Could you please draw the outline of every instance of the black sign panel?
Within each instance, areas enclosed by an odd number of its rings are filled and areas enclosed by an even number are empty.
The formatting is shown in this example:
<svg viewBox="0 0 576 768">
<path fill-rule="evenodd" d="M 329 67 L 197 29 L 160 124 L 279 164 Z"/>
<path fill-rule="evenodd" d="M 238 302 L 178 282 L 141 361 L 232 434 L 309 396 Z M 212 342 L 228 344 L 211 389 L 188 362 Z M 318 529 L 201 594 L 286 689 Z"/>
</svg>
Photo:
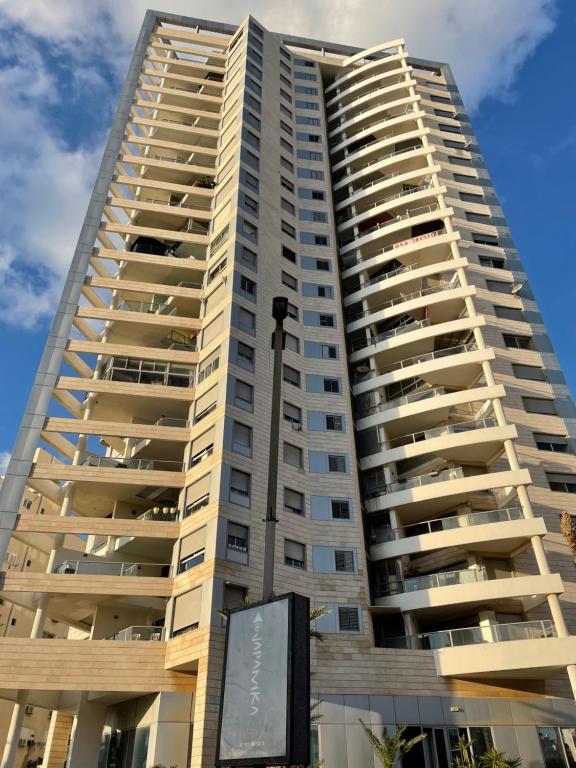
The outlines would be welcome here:
<svg viewBox="0 0 576 768">
<path fill-rule="evenodd" d="M 217 765 L 227 766 L 244 765 L 307 765 L 309 760 L 310 703 L 309 666 L 309 599 L 293 593 L 272 600 L 250 605 L 231 612 L 227 624 L 225 659 L 219 728 Z"/>
</svg>

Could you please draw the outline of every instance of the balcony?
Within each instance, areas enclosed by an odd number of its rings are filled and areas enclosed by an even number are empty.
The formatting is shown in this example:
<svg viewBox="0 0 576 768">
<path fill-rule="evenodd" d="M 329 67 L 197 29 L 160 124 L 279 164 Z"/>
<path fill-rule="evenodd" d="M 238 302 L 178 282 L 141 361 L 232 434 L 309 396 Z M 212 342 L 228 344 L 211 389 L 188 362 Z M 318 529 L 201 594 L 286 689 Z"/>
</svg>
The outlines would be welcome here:
<svg viewBox="0 0 576 768">
<path fill-rule="evenodd" d="M 430 320 L 426 319 L 419 321 L 412 321 L 401 326 L 378 334 L 371 335 L 369 339 L 364 339 L 353 342 L 349 347 L 353 353 L 366 348 L 369 346 L 374 346 L 382 342 L 400 335 L 420 329 L 429 327 L 431 325 Z"/>
<path fill-rule="evenodd" d="M 441 549 L 456 548 L 471 551 L 481 548 L 483 552 L 494 554 L 508 555 L 527 545 L 533 536 L 545 536 L 546 528 L 543 518 L 525 518 L 521 507 L 509 507 L 504 509 L 482 510 L 417 522 L 394 529 L 389 526 L 374 527 L 370 537 L 370 556 L 373 561 L 395 558 Z"/>
<path fill-rule="evenodd" d="M 171 564 L 113 562 L 101 558 L 97 560 L 66 560 L 54 569 L 53 573 L 69 575 L 94 575 L 103 576 L 169 578 L 172 570 Z"/>
<path fill-rule="evenodd" d="M 418 186 L 413 186 L 408 189 L 404 189 L 393 194 L 388 195 L 368 204 L 360 210 L 358 210 L 354 213 L 350 210 L 345 209 L 341 211 L 337 218 L 338 229 L 341 230 L 361 217 L 365 219 L 367 214 L 374 209 L 387 204 L 404 198 L 423 193 L 438 194 L 442 187 L 434 187 L 430 181 L 429 183 Z"/>
<path fill-rule="evenodd" d="M 469 584 L 487 580 L 487 573 L 484 567 L 465 569 L 435 573 L 398 580 L 391 581 L 387 586 L 376 587 L 374 593 L 376 597 L 384 597 L 401 593 L 406 593 L 464 584 Z"/>
<path fill-rule="evenodd" d="M 423 633 L 416 635 L 387 638 L 382 639 L 382 647 L 410 650 L 431 650 L 489 643 L 495 643 L 522 640 L 530 640 L 557 637 L 555 626 L 551 620 L 538 620 L 503 624 L 492 624 L 432 632 Z"/>
<path fill-rule="evenodd" d="M 115 469 L 125 469 L 143 471 L 180 472 L 184 471 L 184 466 L 181 461 L 171 460 L 144 459 L 130 458 L 119 458 L 106 456 L 90 455 L 82 461 L 81 466 Z"/>
<path fill-rule="evenodd" d="M 357 322 L 363 319 L 373 319 L 374 315 L 393 307 L 403 304 L 407 302 L 415 301 L 421 298 L 456 289 L 461 287 L 456 280 L 455 282 L 446 282 L 417 291 L 401 295 L 387 301 L 374 305 L 363 311 L 348 315 L 346 321 L 348 325 L 355 324 L 356 328 L 348 328 L 349 332 L 362 327 L 362 324 Z M 362 288 L 366 285 L 365 283 Z"/>
<path fill-rule="evenodd" d="M 419 143 L 377 156 L 369 160 L 362 164 L 354 165 L 346 171 L 339 173 L 334 184 L 334 190 L 337 191 L 346 184 L 349 184 L 359 174 L 365 175 L 366 170 L 370 168 L 374 170 L 383 163 L 408 153 L 414 153 L 419 152 L 423 154 L 426 148 L 419 141 Z M 364 189 L 368 186 L 384 181 L 384 177 L 379 177 L 376 181 L 370 182 L 361 188 Z M 388 178 L 392 178 L 399 173 L 391 174 Z M 355 192 L 360 191 L 355 188 Z"/>
<path fill-rule="evenodd" d="M 137 384 L 149 384 L 176 387 L 192 387 L 194 383 L 195 371 L 195 366 L 183 366 L 157 361 L 149 361 L 126 358 L 112 358 L 103 369 L 101 378 L 105 380 Z"/>
<path fill-rule="evenodd" d="M 106 640 L 119 641 L 131 641 L 160 642 L 164 640 L 165 635 L 163 627 L 149 626 L 131 626 L 105 638 Z"/>
</svg>

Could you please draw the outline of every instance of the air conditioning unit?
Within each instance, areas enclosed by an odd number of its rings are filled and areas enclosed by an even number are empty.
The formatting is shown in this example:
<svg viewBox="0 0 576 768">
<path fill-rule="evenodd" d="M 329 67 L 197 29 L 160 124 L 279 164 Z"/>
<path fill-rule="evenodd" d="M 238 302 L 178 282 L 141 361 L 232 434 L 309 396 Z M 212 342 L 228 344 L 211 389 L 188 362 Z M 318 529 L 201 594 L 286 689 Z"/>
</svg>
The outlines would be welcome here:
<svg viewBox="0 0 576 768">
<path fill-rule="evenodd" d="M 26 705 L 25 709 L 25 713 L 26 715 L 30 715 L 33 714 L 34 710 L 34 707 L 31 705 Z"/>
</svg>

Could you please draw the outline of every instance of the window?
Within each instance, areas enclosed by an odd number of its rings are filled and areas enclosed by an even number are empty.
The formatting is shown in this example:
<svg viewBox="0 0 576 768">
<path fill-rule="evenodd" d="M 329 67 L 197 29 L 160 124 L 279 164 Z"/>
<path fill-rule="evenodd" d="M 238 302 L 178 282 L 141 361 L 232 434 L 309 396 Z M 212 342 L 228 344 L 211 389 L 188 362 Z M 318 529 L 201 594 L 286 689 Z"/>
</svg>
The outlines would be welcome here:
<svg viewBox="0 0 576 768">
<path fill-rule="evenodd" d="M 298 289 L 298 282 L 296 278 L 286 272 L 282 271 L 282 283 L 286 286 L 295 291 L 299 290 Z"/>
<path fill-rule="evenodd" d="M 290 80 L 286 76 L 281 73 L 280 75 L 280 79 L 281 81 L 286 87 L 291 88 L 292 84 Z"/>
<path fill-rule="evenodd" d="M 305 508 L 304 495 L 301 493 L 292 489 L 284 488 L 284 508 L 285 510 L 294 514 L 303 515 Z"/>
<path fill-rule="evenodd" d="M 533 344 L 532 337 L 528 336 L 509 334 L 503 334 L 503 338 L 506 348 L 513 348 L 525 350 L 534 350 L 534 346 Z"/>
<path fill-rule="evenodd" d="M 454 172 L 453 175 L 454 180 L 459 183 L 476 184 L 478 183 L 478 179 L 475 175 L 471 175 L 458 173 Z"/>
<path fill-rule="evenodd" d="M 251 477 L 248 473 L 235 469 L 231 469 L 230 484 L 229 501 L 243 506 L 250 507 L 250 497 Z"/>
<path fill-rule="evenodd" d="M 250 151 L 245 148 L 242 148 L 242 160 L 254 170 L 259 170 L 259 159 L 257 155 Z"/>
<path fill-rule="evenodd" d="M 240 179 L 241 183 L 248 187 L 253 191 L 257 193 L 259 192 L 259 182 L 257 178 L 244 169 L 241 169 L 240 175 Z"/>
<path fill-rule="evenodd" d="M 292 127 L 282 120 L 280 120 L 280 124 L 281 130 L 282 130 L 288 134 L 288 135 L 293 136 L 293 131 Z"/>
<path fill-rule="evenodd" d="M 244 129 L 242 136 L 243 140 L 252 147 L 257 150 L 260 150 L 260 140 L 258 136 L 250 130 Z"/>
<path fill-rule="evenodd" d="M 240 341 L 237 341 L 236 364 L 249 370 L 254 370 L 254 349 Z"/>
<path fill-rule="evenodd" d="M 305 209 L 299 209 L 299 219 L 305 221 L 312 221 L 318 223 L 328 223 L 328 216 L 326 212 L 322 211 L 316 211 Z"/>
<path fill-rule="evenodd" d="M 354 554 L 352 550 L 340 550 L 336 549 L 334 552 L 334 563 L 336 572 L 351 573 L 355 573 Z"/>
<path fill-rule="evenodd" d="M 325 285 L 316 285 L 316 294 L 318 297 L 331 299 L 334 298 L 334 290 L 333 286 Z"/>
<path fill-rule="evenodd" d="M 242 208 L 252 215 L 256 218 L 258 217 L 258 202 L 246 194 L 241 192 L 241 202 Z"/>
<path fill-rule="evenodd" d="M 309 150 L 302 149 L 298 149 L 297 153 L 297 157 L 300 159 L 312 161 L 319 162 L 323 160 L 323 156 L 322 152 L 313 151 Z"/>
<path fill-rule="evenodd" d="M 244 293 L 251 297 L 256 297 L 256 283 L 243 275 L 240 275 L 240 290 Z"/>
<path fill-rule="evenodd" d="M 291 119 L 293 118 L 293 115 L 291 110 L 287 108 L 284 104 L 280 103 L 280 110 L 282 114 Z"/>
<path fill-rule="evenodd" d="M 568 440 L 566 436 L 541 433 L 534 433 L 534 441 L 539 450 L 542 450 L 551 452 L 566 453 L 568 450 Z"/>
<path fill-rule="evenodd" d="M 289 318 L 298 322 L 299 318 L 299 311 L 297 307 L 289 302 L 287 307 L 288 317 Z"/>
<path fill-rule="evenodd" d="M 322 259 L 316 259 L 315 262 L 316 269 L 320 271 L 330 271 L 330 263 L 328 260 Z"/>
<path fill-rule="evenodd" d="M 241 218 L 241 234 L 248 239 L 257 244 L 258 236 L 258 228 L 253 224 L 247 220 Z"/>
<path fill-rule="evenodd" d="M 474 243 L 484 245 L 494 246 L 498 246 L 499 242 L 497 237 L 493 235 L 478 233 L 472 233 L 472 239 Z"/>
<path fill-rule="evenodd" d="M 281 228 L 282 232 L 293 238 L 297 237 L 296 236 L 296 231 L 294 227 L 285 221 L 281 219 Z"/>
<path fill-rule="evenodd" d="M 289 61 L 291 61 L 291 58 L 289 53 L 288 50 L 282 47 L 280 47 L 280 54 Z"/>
<path fill-rule="evenodd" d="M 331 499 L 331 513 L 333 519 L 344 520 L 349 520 L 351 516 L 350 511 L 350 502 L 347 500 Z"/>
<path fill-rule="evenodd" d="M 281 97 L 291 104 L 292 103 L 292 99 L 291 95 L 284 90 L 280 88 L 280 93 Z"/>
<path fill-rule="evenodd" d="M 292 215 L 295 215 L 296 211 L 294 204 L 293 204 L 285 198 L 281 196 L 281 208 L 286 211 Z"/>
<path fill-rule="evenodd" d="M 252 385 L 246 383 L 236 378 L 234 388 L 234 405 L 238 407 L 251 412 L 253 409 L 253 399 L 254 391 Z"/>
<path fill-rule="evenodd" d="M 282 137 L 280 139 L 280 143 L 281 147 L 289 153 L 292 154 L 294 152 L 292 144 Z"/>
<path fill-rule="evenodd" d="M 305 553 L 305 545 L 291 540 L 285 539 L 284 544 L 284 561 L 286 565 L 302 569 L 305 569 L 306 556 Z"/>
<path fill-rule="evenodd" d="M 459 197 L 462 201 L 472 203 L 481 204 L 485 201 L 483 195 L 466 192 L 459 191 Z"/>
<path fill-rule="evenodd" d="M 251 427 L 240 422 L 234 421 L 232 431 L 232 451 L 248 456 L 251 456 L 252 452 L 252 429 Z"/>
<path fill-rule="evenodd" d="M 513 373 L 516 378 L 538 381 L 547 381 L 546 376 L 544 371 L 541 367 L 518 364 L 512 364 Z"/>
<path fill-rule="evenodd" d="M 308 168 L 298 167 L 298 177 L 311 180 L 323 181 L 325 177 L 324 172 L 320 170 L 313 170 Z"/>
<path fill-rule="evenodd" d="M 283 381 L 292 385 L 296 387 L 300 387 L 300 372 L 297 370 L 290 367 L 291 366 L 283 365 Z"/>
<path fill-rule="evenodd" d="M 318 95 L 318 88 L 315 87 L 299 85 L 297 84 L 295 87 L 295 92 L 300 94 L 307 95 Z"/>
<path fill-rule="evenodd" d="M 342 632 L 359 632 L 360 628 L 359 607 L 338 606 L 338 629 Z"/>
<path fill-rule="evenodd" d="M 256 319 L 255 314 L 239 306 L 238 309 L 238 328 L 252 335 L 255 335 Z"/>
<path fill-rule="evenodd" d="M 342 415 L 330 414 L 326 414 L 325 419 L 326 431 L 336 431 L 341 432 L 344 430 L 344 426 L 343 419 Z"/>
<path fill-rule="evenodd" d="M 319 118 L 310 117 L 306 116 L 298 115 L 296 117 L 296 124 L 318 127 L 322 124 Z"/>
<path fill-rule="evenodd" d="M 320 327 L 335 327 L 335 322 L 334 315 L 330 314 L 319 314 L 319 323 Z"/>
<path fill-rule="evenodd" d="M 302 412 L 300 408 L 286 401 L 283 401 L 283 419 L 289 423 L 295 430 L 300 430 L 302 426 Z"/>
<path fill-rule="evenodd" d="M 466 166 L 472 166 L 472 161 L 468 158 L 459 157 L 453 156 L 448 156 L 449 163 L 457 165 Z"/>
<path fill-rule="evenodd" d="M 320 190 L 315 190 L 310 188 L 306 188 L 300 187 L 298 190 L 298 197 L 302 199 L 309 199 L 317 201 L 326 201 L 326 195 L 324 191 Z"/>
<path fill-rule="evenodd" d="M 547 481 L 551 490 L 553 491 L 576 494 L 576 475 L 571 474 L 551 473 L 546 472 Z"/>
<path fill-rule="evenodd" d="M 178 572 L 182 573 L 195 567 L 203 563 L 205 559 L 205 549 L 203 548 L 180 560 Z"/>
<path fill-rule="evenodd" d="M 300 351 L 300 343 L 299 338 L 287 332 L 284 333 L 285 347 L 287 349 L 289 349 L 297 353 L 301 352 Z"/>
<path fill-rule="evenodd" d="M 292 71 L 291 69 L 284 61 L 280 60 L 280 66 L 288 75 L 292 76 Z"/>
<path fill-rule="evenodd" d="M 311 81 L 317 81 L 317 75 L 314 73 L 295 71 L 294 76 L 297 79 L 299 79 Z"/>
<path fill-rule="evenodd" d="M 322 358 L 331 359 L 338 359 L 338 349 L 336 345 L 327 345 L 321 344 L 321 354 Z"/>
<path fill-rule="evenodd" d="M 549 415 L 557 415 L 557 412 L 554 400 L 548 398 L 522 397 L 524 408 L 526 412 L 531 413 Z"/>
<path fill-rule="evenodd" d="M 511 284 L 507 282 L 487 279 L 486 282 L 486 286 L 488 290 L 499 293 L 510 294 L 511 288 Z"/>
<path fill-rule="evenodd" d="M 498 269 L 505 269 L 505 258 L 494 257 L 481 255 L 479 257 L 479 262 L 481 266 L 493 268 Z"/>
<path fill-rule="evenodd" d="M 249 530 L 247 526 L 234 523 L 229 521 L 227 528 L 227 549 L 230 550 L 239 552 L 248 553 Z"/>
<path fill-rule="evenodd" d="M 339 379 L 331 378 L 323 378 L 323 391 L 326 393 L 340 393 L 340 383 Z"/>
<path fill-rule="evenodd" d="M 290 192 L 294 193 L 294 184 L 287 179 L 281 175 L 280 180 L 281 186 L 285 189 L 286 189 Z"/>
<path fill-rule="evenodd" d="M 336 455 L 330 454 L 328 457 L 328 471 L 335 473 L 346 473 L 346 455 Z"/>
<path fill-rule="evenodd" d="M 280 159 L 281 166 L 287 170 L 292 173 L 294 172 L 294 167 L 292 163 L 284 157 L 282 155 Z"/>
<path fill-rule="evenodd" d="M 296 100 L 295 104 L 296 108 L 301 109 L 314 110 L 319 111 L 319 104 L 315 102 L 303 100 Z"/>
<path fill-rule="evenodd" d="M 286 442 L 283 442 L 283 459 L 285 463 L 297 468 L 302 469 L 303 467 L 303 450 L 299 447 Z"/>
<path fill-rule="evenodd" d="M 245 246 L 241 245 L 238 250 L 239 260 L 246 266 L 255 272 L 257 268 L 257 254 L 252 251 Z"/>
<path fill-rule="evenodd" d="M 300 66 L 313 68 L 315 66 L 313 61 L 312 63 L 312 61 L 297 57 L 293 59 L 293 64 L 296 66 Z"/>
<path fill-rule="evenodd" d="M 494 306 L 494 311 L 497 318 L 515 321 L 524 321 L 524 314 L 522 310 L 518 308 L 509 307 L 503 306 Z"/>
<path fill-rule="evenodd" d="M 571 728 L 539 727 L 537 729 L 544 762 L 541 764 L 548 768 L 567 768 L 576 765 L 576 756 L 574 744 L 575 734 L 575 729 Z"/>
<path fill-rule="evenodd" d="M 318 144 L 322 143 L 322 139 L 321 135 L 303 132 L 297 132 L 296 137 L 298 141 L 308 142 Z"/>
<path fill-rule="evenodd" d="M 223 259 L 214 267 L 209 271 L 208 280 L 208 285 L 212 282 L 218 274 L 224 270 L 226 266 L 226 259 Z"/>
<path fill-rule="evenodd" d="M 291 262 L 291 263 L 296 264 L 297 260 L 297 257 L 295 252 L 286 246 L 282 245 L 282 256 Z"/>
<path fill-rule="evenodd" d="M 491 221 L 491 216 L 488 214 L 483 214 L 475 212 L 466 211 L 465 216 L 466 220 L 471 222 L 483 224 L 489 224 Z"/>
</svg>

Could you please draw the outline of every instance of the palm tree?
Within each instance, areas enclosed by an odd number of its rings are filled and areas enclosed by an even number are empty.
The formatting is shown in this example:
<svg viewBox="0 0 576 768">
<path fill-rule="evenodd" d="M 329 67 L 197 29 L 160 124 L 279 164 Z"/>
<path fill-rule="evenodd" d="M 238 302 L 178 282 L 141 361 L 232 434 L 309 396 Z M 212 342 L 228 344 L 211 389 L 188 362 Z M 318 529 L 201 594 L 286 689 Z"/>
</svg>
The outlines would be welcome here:
<svg viewBox="0 0 576 768">
<path fill-rule="evenodd" d="M 471 756 L 472 742 L 468 740 L 463 736 L 459 736 L 457 743 L 457 750 L 459 754 L 455 757 L 454 768 L 478 768 L 478 764 Z"/>
<path fill-rule="evenodd" d="M 521 768 L 522 762 L 520 758 L 507 758 L 505 752 L 501 752 L 493 747 L 480 757 L 480 768 Z"/>
<path fill-rule="evenodd" d="M 406 725 L 399 726 L 393 735 L 389 736 L 383 728 L 382 739 L 378 738 L 371 729 L 361 719 L 359 720 L 377 758 L 384 768 L 393 768 L 395 761 L 405 755 L 419 742 L 426 738 L 426 734 L 421 734 L 411 739 L 407 740 L 402 736 L 407 727 Z"/>
</svg>

